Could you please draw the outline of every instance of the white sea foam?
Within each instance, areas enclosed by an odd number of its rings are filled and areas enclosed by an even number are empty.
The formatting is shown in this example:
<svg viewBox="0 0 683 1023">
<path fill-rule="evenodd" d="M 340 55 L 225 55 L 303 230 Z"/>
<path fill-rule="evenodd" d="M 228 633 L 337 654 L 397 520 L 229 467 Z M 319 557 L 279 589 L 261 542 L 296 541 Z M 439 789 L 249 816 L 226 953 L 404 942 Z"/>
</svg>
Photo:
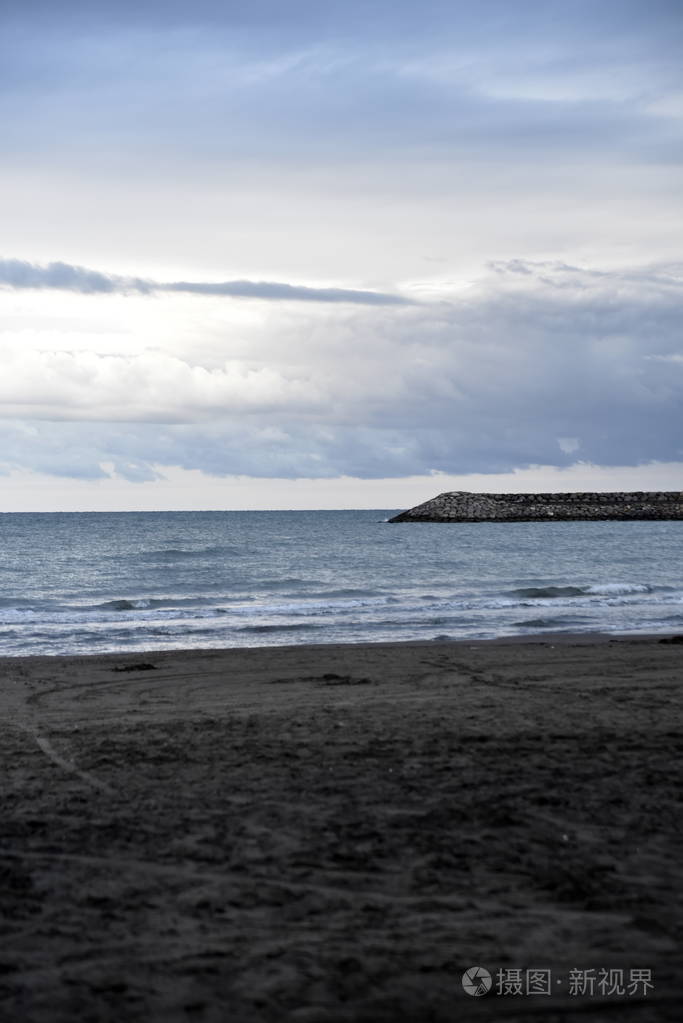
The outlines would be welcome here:
<svg viewBox="0 0 683 1023">
<path fill-rule="evenodd" d="M 589 585 L 585 590 L 589 594 L 609 596 L 649 593 L 653 592 L 654 588 L 648 584 L 640 583 L 615 582 Z"/>
</svg>

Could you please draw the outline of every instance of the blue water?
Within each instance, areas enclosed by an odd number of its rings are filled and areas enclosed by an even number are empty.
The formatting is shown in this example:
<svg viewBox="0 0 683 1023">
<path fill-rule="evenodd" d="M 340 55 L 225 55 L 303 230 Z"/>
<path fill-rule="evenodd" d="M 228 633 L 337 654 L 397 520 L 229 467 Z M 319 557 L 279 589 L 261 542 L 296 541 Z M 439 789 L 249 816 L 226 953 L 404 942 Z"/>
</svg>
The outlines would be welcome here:
<svg viewBox="0 0 683 1023">
<path fill-rule="evenodd" d="M 0 514 L 0 654 L 18 655 L 284 644 L 452 638 L 483 638 L 558 631 L 683 632 L 683 522 L 452 524 L 387 524 L 391 511 Z"/>
</svg>

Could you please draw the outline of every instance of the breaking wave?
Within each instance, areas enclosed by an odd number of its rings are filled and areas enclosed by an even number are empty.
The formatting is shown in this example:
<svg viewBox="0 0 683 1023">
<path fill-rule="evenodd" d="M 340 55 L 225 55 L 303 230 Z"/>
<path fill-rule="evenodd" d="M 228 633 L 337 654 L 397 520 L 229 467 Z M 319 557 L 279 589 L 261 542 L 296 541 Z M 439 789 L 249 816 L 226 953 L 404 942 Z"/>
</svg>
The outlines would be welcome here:
<svg viewBox="0 0 683 1023">
<path fill-rule="evenodd" d="M 655 588 L 647 584 L 635 583 L 604 583 L 600 584 L 576 585 L 553 585 L 521 587 L 508 591 L 508 596 L 530 599 L 546 599 L 588 596 L 619 596 L 652 593 Z"/>
<path fill-rule="evenodd" d="M 102 610 L 123 611 L 144 610 L 151 608 L 151 601 L 147 599 L 119 599 L 106 602 L 98 606 Z"/>
</svg>

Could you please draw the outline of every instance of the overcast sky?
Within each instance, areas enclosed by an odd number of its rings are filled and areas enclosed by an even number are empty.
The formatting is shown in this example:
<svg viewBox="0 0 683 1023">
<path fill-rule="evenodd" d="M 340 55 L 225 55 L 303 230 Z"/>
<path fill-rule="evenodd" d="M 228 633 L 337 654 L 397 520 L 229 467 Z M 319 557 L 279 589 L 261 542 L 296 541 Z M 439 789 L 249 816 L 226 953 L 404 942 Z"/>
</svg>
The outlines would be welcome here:
<svg viewBox="0 0 683 1023">
<path fill-rule="evenodd" d="M 683 489 L 683 173 L 683 6 L 679 0 L 479 0 L 348 0 L 343 4 L 280 0 L 100 3 L 9 1 L 0 7 L 0 225 L 0 466 L 3 510 L 286 507 L 405 507 L 447 489 Z"/>
</svg>

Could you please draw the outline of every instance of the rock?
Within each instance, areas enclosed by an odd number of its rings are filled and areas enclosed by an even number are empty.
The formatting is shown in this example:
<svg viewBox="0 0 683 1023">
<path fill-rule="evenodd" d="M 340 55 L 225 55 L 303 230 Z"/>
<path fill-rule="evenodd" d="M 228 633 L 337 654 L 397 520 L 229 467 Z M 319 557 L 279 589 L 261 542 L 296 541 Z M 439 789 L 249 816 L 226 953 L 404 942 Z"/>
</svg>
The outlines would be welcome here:
<svg viewBox="0 0 683 1023">
<path fill-rule="evenodd" d="M 389 520 L 393 523 L 402 522 L 483 522 L 596 520 L 683 520 L 683 492 L 619 492 L 585 493 L 489 494 L 462 492 L 446 492 Z"/>
</svg>

